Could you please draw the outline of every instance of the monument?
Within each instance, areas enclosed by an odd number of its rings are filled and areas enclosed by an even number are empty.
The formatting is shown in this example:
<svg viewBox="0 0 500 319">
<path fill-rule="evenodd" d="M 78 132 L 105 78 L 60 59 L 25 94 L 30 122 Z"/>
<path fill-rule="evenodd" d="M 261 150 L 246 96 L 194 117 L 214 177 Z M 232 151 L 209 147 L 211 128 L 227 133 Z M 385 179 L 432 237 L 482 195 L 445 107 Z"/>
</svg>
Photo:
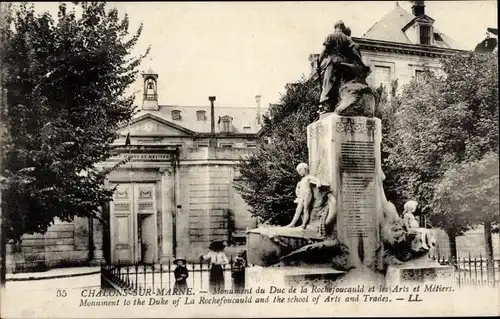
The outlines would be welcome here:
<svg viewBox="0 0 500 319">
<path fill-rule="evenodd" d="M 428 229 L 420 228 L 413 215 L 418 203 L 410 201 L 406 204 L 403 219 L 398 213 L 394 205 L 387 200 L 383 187 L 384 175 L 381 164 L 381 120 L 374 117 L 375 101 L 374 93 L 365 81 L 370 71 L 363 63 L 357 46 L 345 33 L 344 22 L 340 21 L 335 24 L 335 32 L 328 36 L 324 43 L 325 48 L 318 62 L 318 71 L 321 75 L 321 60 L 326 59 L 320 102 L 321 106 L 319 119 L 307 126 L 307 139 L 309 154 L 309 165 L 300 162 L 296 170 L 302 178 L 297 187 L 296 212 L 289 225 L 282 227 L 263 227 L 247 231 L 248 263 L 267 269 L 288 269 L 282 274 L 293 281 L 299 279 L 337 280 L 351 282 L 384 281 L 389 284 L 425 280 L 439 280 L 450 281 L 454 278 L 453 267 L 440 265 L 432 262 L 428 255 L 429 250 L 435 245 L 435 240 Z M 302 216 L 302 224 L 295 225 Z"/>
</svg>

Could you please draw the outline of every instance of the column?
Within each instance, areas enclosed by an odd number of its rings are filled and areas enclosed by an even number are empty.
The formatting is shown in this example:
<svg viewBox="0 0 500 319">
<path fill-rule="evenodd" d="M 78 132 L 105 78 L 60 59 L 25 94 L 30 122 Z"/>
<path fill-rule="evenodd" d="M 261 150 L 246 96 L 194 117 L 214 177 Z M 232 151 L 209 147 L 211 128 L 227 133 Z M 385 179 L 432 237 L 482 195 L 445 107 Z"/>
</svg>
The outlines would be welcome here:
<svg viewBox="0 0 500 319">
<path fill-rule="evenodd" d="M 174 176 L 171 169 L 165 169 L 161 177 L 161 211 L 162 221 L 161 226 L 162 244 L 162 248 L 160 262 L 162 263 L 166 263 L 174 257 L 173 246 L 174 241 L 173 220 L 173 214 L 175 210 L 174 195 Z"/>
<path fill-rule="evenodd" d="M 93 254 L 93 258 L 90 263 L 93 265 L 99 265 L 104 262 L 103 245 L 103 237 L 104 227 L 100 221 L 96 219 L 92 219 L 92 231 L 94 250 Z M 99 210 L 99 217 L 103 218 L 102 209 L 101 207 Z"/>
</svg>

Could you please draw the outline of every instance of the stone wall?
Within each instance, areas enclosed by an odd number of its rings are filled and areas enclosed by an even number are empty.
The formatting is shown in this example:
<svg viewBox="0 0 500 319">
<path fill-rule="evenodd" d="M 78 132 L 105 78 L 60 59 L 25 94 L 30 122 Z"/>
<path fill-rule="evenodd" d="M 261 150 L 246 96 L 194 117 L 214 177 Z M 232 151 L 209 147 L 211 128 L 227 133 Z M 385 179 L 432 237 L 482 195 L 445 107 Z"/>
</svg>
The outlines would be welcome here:
<svg viewBox="0 0 500 319">
<path fill-rule="evenodd" d="M 245 234 L 245 229 L 256 227 L 256 222 L 250 215 L 248 207 L 241 197 L 233 188 L 233 181 L 242 150 L 228 149 L 193 149 L 181 164 L 179 175 L 180 181 L 177 204 L 181 206 L 177 211 L 176 233 L 177 243 L 177 256 L 182 256 L 189 259 L 196 259 L 207 252 L 209 243 L 214 240 L 231 240 L 235 234 L 238 238 Z"/>
<path fill-rule="evenodd" d="M 55 267 L 86 265 L 88 264 L 89 233 L 88 224 L 88 220 L 83 218 L 77 218 L 71 223 L 62 222 L 57 220 L 48 230 L 45 234 L 24 235 L 20 244 L 7 244 L 7 272 L 39 271 Z"/>
<path fill-rule="evenodd" d="M 408 84 L 415 76 L 415 72 L 419 70 L 423 70 L 423 66 L 426 65 L 432 70 L 436 72 L 440 72 L 440 63 L 437 58 L 389 52 L 378 52 L 363 50 L 361 52 L 364 63 L 372 68 L 372 73 L 368 76 L 367 81 L 372 86 L 380 86 L 380 79 L 376 79 L 375 66 L 386 67 L 390 69 L 390 81 L 398 80 L 398 88 L 401 89 L 403 85 Z"/>
<path fill-rule="evenodd" d="M 457 256 L 461 258 L 463 257 L 468 258 L 470 253 L 471 258 L 479 258 L 480 256 L 484 257 L 486 256 L 483 226 L 479 225 L 476 229 L 470 230 L 463 235 L 456 238 L 457 250 Z M 436 231 L 437 246 L 435 254 L 437 255 L 438 253 L 442 256 L 450 256 L 448 235 L 442 230 L 440 229 Z M 492 234 L 493 250 L 494 258 L 500 258 L 500 239 L 499 234 Z"/>
</svg>

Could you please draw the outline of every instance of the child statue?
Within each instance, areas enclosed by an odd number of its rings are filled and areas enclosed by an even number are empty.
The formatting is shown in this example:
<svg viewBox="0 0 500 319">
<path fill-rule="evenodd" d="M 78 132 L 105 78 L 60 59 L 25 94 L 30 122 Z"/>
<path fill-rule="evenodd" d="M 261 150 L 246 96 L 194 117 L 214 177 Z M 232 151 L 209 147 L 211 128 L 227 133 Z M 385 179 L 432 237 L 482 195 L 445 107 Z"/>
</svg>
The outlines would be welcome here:
<svg viewBox="0 0 500 319">
<path fill-rule="evenodd" d="M 404 224 L 407 230 L 419 228 L 419 224 L 414 215 L 414 211 L 415 212 L 418 205 L 417 201 L 409 200 L 411 201 L 407 201 L 404 205 L 403 218 Z"/>
<path fill-rule="evenodd" d="M 310 218 L 310 214 L 311 204 L 313 197 L 312 191 L 310 183 L 309 166 L 305 163 L 301 163 L 297 165 L 296 169 L 299 174 L 302 178 L 300 182 L 297 184 L 296 191 L 297 199 L 294 201 L 298 204 L 293 218 L 291 222 L 287 227 L 294 227 L 303 212 L 302 220 L 302 224 L 299 226 L 304 229 L 306 228 Z"/>
</svg>

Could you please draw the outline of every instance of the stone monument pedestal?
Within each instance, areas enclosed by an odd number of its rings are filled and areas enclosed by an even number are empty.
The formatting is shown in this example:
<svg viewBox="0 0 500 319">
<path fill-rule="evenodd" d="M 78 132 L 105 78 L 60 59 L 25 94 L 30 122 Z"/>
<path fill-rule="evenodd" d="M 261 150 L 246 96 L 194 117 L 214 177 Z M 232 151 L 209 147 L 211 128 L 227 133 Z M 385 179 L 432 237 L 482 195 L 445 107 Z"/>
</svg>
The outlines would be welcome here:
<svg viewBox="0 0 500 319">
<path fill-rule="evenodd" d="M 390 286 L 394 285 L 403 284 L 409 285 L 414 284 L 420 284 L 424 283 L 429 284 L 443 284 L 449 286 L 455 286 L 455 281 L 454 266 L 449 266 L 441 265 L 438 263 L 430 261 L 415 264 L 410 262 L 402 265 L 392 265 L 388 267 L 386 275 L 386 285 Z"/>
<path fill-rule="evenodd" d="M 336 227 L 338 239 L 348 247 L 351 265 L 356 268 L 373 269 L 377 262 L 377 250 L 380 245 L 379 219 L 382 215 L 381 199 L 379 195 L 381 185 L 377 182 L 382 175 L 380 150 L 381 138 L 381 120 L 377 118 L 357 117 L 344 117 L 333 113 L 329 113 L 307 127 L 308 137 L 309 160 L 310 174 L 329 183 L 332 193 L 336 200 L 335 207 L 337 213 L 336 220 Z"/>
<path fill-rule="evenodd" d="M 271 285 L 278 287 L 287 287 L 292 286 L 296 287 L 305 286 L 328 286 L 345 276 L 345 272 L 336 270 L 330 267 L 306 266 L 294 266 L 272 267 L 252 266 L 246 268 L 245 277 L 246 287 L 265 287 Z"/>
<path fill-rule="evenodd" d="M 279 262 L 281 258 L 289 253 L 306 245 L 312 242 L 318 242 L 324 240 L 318 233 L 298 227 L 293 228 L 289 227 L 263 227 L 247 231 L 247 260 L 249 264 L 260 266 L 270 266 Z"/>
</svg>

